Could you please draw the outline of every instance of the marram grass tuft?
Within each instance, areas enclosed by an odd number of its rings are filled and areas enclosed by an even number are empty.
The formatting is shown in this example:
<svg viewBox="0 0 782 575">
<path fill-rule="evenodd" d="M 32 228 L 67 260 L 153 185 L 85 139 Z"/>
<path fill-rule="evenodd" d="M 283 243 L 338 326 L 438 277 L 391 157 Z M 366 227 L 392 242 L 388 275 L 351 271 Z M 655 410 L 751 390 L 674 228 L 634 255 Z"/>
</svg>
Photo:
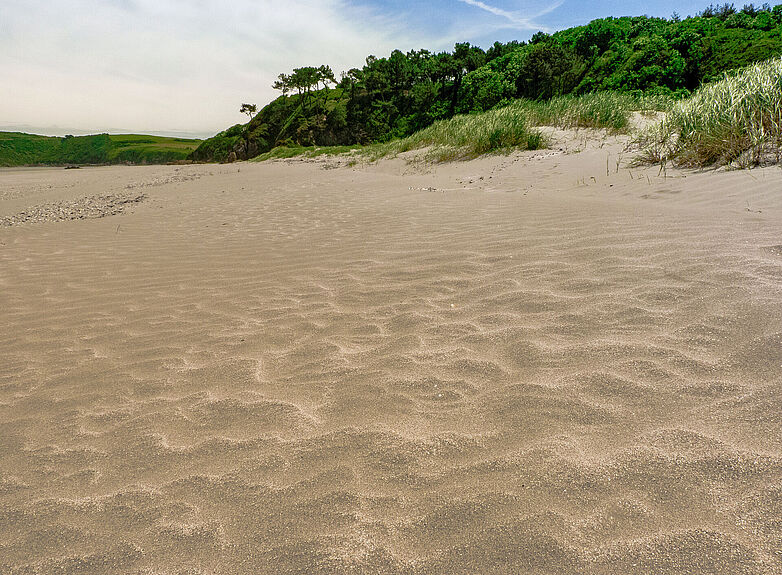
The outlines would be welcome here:
<svg viewBox="0 0 782 575">
<path fill-rule="evenodd" d="M 782 155 L 782 58 L 778 57 L 726 74 L 722 80 L 703 86 L 688 99 L 679 102 L 670 109 L 664 119 L 642 131 L 638 138 L 641 149 L 640 160 L 653 163 L 671 163 L 684 166 L 731 165 L 742 167 L 767 163 L 779 163 Z"/>
<path fill-rule="evenodd" d="M 478 114 L 460 115 L 447 120 L 439 121 L 424 129 L 408 137 L 378 146 L 373 154 L 379 157 L 397 154 L 416 149 L 429 148 L 428 156 L 439 161 L 473 158 L 487 153 L 515 149 L 536 149 L 544 146 L 543 137 L 539 131 L 531 129 L 526 111 L 517 106 L 510 106 Z"/>
</svg>

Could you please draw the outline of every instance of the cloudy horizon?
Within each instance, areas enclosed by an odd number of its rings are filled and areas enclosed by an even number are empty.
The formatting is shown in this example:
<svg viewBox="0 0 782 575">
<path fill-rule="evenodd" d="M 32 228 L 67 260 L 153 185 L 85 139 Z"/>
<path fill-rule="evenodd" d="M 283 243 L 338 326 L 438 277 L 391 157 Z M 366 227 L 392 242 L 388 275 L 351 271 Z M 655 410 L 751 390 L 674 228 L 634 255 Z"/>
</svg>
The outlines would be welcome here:
<svg viewBox="0 0 782 575">
<path fill-rule="evenodd" d="M 328 64 L 337 72 L 362 65 L 367 55 L 386 56 L 394 49 L 450 50 L 456 42 L 467 41 L 485 48 L 495 41 L 525 40 L 538 30 L 552 31 L 586 23 L 597 17 L 646 14 L 668 17 L 675 9 L 685 16 L 706 6 L 688 2 L 625 2 L 619 15 L 609 2 L 596 2 L 587 7 L 573 1 L 434 0 L 426 3 L 396 0 L 293 0 L 283 3 L 266 0 L 236 0 L 226 6 L 212 0 L 72 0 L 48 2 L 44 0 L 5 0 L 0 6 L 0 68 L 4 77 L 0 87 L 0 129 L 59 135 L 66 133 L 127 132 L 206 137 L 243 120 L 238 107 L 245 101 L 262 107 L 278 95 L 270 86 L 278 74 L 299 66 Z"/>
</svg>

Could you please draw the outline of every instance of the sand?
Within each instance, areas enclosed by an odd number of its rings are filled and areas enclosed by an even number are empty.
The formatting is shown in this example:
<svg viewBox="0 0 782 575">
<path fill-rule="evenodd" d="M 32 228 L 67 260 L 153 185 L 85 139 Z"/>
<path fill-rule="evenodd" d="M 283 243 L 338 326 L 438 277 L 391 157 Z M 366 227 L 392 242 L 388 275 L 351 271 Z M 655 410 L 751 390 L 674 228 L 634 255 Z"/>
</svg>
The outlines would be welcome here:
<svg viewBox="0 0 782 575">
<path fill-rule="evenodd" d="M 460 574 L 579 574 L 782 573 L 782 169 L 692 172 L 627 167 L 622 139 L 558 132 L 555 148 L 438 166 L 394 160 L 368 166 L 329 161 L 223 165 L 0 170 L 0 572 L 4 574 Z"/>
</svg>

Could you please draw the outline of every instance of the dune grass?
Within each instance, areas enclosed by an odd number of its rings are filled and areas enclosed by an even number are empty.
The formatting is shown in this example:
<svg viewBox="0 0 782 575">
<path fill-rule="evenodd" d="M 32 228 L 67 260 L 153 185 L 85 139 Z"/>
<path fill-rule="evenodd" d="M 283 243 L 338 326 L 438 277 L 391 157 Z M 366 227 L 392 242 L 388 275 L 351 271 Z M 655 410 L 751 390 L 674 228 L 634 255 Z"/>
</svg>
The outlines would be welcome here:
<svg viewBox="0 0 782 575">
<path fill-rule="evenodd" d="M 521 101 L 517 104 L 526 109 L 531 122 L 537 125 L 547 125 L 565 128 L 581 128 L 604 129 L 615 133 L 626 132 L 630 127 L 630 119 L 632 111 L 660 111 L 669 107 L 669 100 L 664 97 L 644 97 L 638 98 L 626 93 L 608 92 L 598 92 L 575 96 L 571 95 L 556 97 L 544 102 Z"/>
<path fill-rule="evenodd" d="M 679 102 L 670 109 L 663 120 L 649 127 L 639 135 L 638 142 L 641 148 L 639 159 L 644 162 L 665 164 L 669 162 L 680 166 L 732 165 L 742 167 L 774 162 L 779 163 L 782 156 L 782 58 L 774 58 L 725 75 L 722 80 L 703 86 L 688 99 Z"/>
<path fill-rule="evenodd" d="M 545 146 L 544 137 L 540 131 L 531 128 L 527 112 L 516 104 L 507 107 L 478 114 L 460 115 L 447 120 L 439 121 L 409 137 L 370 147 L 366 150 L 372 159 L 396 155 L 407 151 L 425 148 L 429 149 L 427 156 L 436 161 L 447 161 L 473 158 L 487 153 L 513 149 L 537 149 Z"/>
</svg>

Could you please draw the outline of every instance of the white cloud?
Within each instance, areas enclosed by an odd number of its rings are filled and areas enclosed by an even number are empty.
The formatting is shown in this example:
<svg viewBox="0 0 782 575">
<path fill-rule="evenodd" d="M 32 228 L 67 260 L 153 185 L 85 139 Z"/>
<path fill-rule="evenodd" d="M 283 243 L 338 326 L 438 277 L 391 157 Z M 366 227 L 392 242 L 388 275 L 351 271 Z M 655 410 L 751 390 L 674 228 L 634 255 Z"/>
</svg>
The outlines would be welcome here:
<svg viewBox="0 0 782 575">
<path fill-rule="evenodd" d="M 337 71 L 362 64 L 366 54 L 387 52 L 401 44 L 414 44 L 397 23 L 345 6 L 342 0 L 235 0 L 225 3 L 214 0 L 23 0 L 3 0 L 0 6 L 0 70 L 4 71 L 0 88 L 0 123 L 76 127 L 92 130 L 129 129 L 140 131 L 216 131 L 242 119 L 238 104 L 248 101 L 262 105 L 277 96 L 270 86 L 276 75 L 297 66 L 329 64 Z"/>
<path fill-rule="evenodd" d="M 521 12 L 517 11 L 510 11 L 493 6 L 479 0 L 458 0 L 463 3 L 472 6 L 499 17 L 509 22 L 512 26 L 522 30 L 542 30 L 547 31 L 547 28 L 535 23 L 535 19 L 548 13 L 556 9 L 562 4 L 562 0 L 553 3 L 544 9 L 537 12 L 529 16 L 523 16 Z"/>
</svg>

